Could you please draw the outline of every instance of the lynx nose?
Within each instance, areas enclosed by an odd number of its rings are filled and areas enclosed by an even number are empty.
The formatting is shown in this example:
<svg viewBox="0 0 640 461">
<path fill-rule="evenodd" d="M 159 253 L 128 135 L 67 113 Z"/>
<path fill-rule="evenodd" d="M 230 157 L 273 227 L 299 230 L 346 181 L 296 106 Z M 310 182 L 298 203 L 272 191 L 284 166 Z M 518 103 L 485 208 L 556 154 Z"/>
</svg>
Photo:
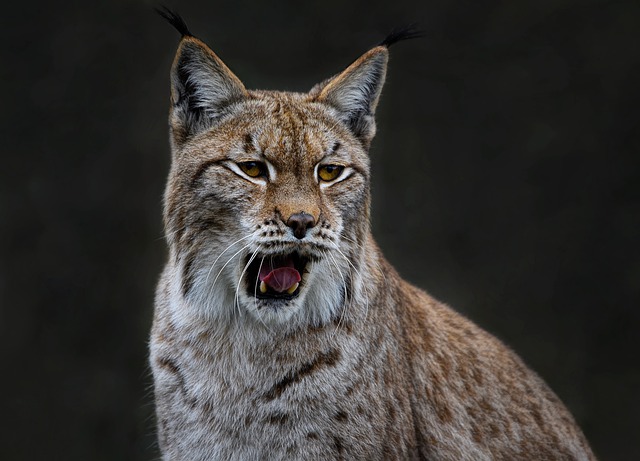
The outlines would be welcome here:
<svg viewBox="0 0 640 461">
<path fill-rule="evenodd" d="M 315 226 L 315 220 L 313 216 L 309 214 L 304 212 L 299 212 L 301 213 L 296 213 L 290 216 L 286 223 L 288 227 L 292 229 L 295 237 L 299 239 L 303 239 L 306 235 L 307 229 L 311 228 Z"/>
</svg>

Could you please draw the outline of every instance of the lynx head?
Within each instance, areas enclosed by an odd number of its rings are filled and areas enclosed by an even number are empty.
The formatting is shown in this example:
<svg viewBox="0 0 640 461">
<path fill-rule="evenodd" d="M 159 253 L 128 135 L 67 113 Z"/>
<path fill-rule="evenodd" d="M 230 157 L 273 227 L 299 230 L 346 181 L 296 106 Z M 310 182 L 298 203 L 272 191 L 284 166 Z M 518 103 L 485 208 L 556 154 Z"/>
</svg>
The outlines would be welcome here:
<svg viewBox="0 0 640 461">
<path fill-rule="evenodd" d="M 192 35 L 178 16 L 165 10 L 164 15 L 183 34 L 171 71 L 170 137 L 172 149 L 172 165 L 165 197 L 165 225 L 173 263 L 179 274 L 179 291 L 187 304 L 209 316 L 222 319 L 244 318 L 267 325 L 321 323 L 341 317 L 346 305 L 361 296 L 361 278 L 367 276 L 363 263 L 363 247 L 369 235 L 369 167 L 368 148 L 375 133 L 374 113 L 384 81 L 390 43 L 411 35 L 393 37 L 365 53 L 339 74 L 315 86 L 308 94 L 248 90 L 211 49 Z"/>
</svg>

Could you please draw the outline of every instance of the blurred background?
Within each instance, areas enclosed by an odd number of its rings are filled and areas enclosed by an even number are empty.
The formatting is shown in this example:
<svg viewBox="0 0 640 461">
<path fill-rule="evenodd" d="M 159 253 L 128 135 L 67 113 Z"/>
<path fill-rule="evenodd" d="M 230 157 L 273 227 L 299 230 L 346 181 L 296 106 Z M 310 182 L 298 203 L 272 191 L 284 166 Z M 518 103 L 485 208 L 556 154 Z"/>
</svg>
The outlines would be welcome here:
<svg viewBox="0 0 640 461">
<path fill-rule="evenodd" d="M 388 79 L 378 111 L 378 135 L 372 147 L 374 233 L 386 254 L 404 276 L 504 340 L 539 372 L 571 410 L 602 460 L 640 460 L 639 422 L 640 232 L 640 3 L 636 1 L 554 0 L 489 1 L 437 0 L 281 2 L 206 1 L 169 2 L 250 88 L 303 91 L 341 69 L 399 25 L 419 22 L 427 36 L 392 48 Z M 2 83 L 0 191 L 0 460 L 157 460 L 147 344 L 155 284 L 165 258 L 160 204 L 169 164 L 167 118 L 170 64 L 180 35 L 152 11 L 152 2 L 119 1 L 101 2 L 16 2 L 3 6 L 0 76 Z"/>
</svg>

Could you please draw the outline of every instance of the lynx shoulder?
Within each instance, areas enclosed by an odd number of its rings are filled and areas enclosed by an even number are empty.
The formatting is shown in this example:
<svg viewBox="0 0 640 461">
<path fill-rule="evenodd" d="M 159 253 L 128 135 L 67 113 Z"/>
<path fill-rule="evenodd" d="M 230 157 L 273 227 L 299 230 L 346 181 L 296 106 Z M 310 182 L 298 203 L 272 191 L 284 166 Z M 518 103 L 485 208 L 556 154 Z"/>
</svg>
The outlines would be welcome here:
<svg viewBox="0 0 640 461">
<path fill-rule="evenodd" d="M 170 135 L 172 163 L 166 189 L 164 215 L 169 255 L 157 289 L 149 359 L 153 370 L 159 443 L 164 460 L 278 459 L 581 460 L 595 459 L 578 426 L 553 392 L 502 343 L 441 303 L 402 280 L 384 258 L 369 232 L 370 176 L 368 149 L 376 130 L 374 114 L 384 81 L 390 44 L 411 34 L 397 34 L 365 53 L 343 71 L 303 94 L 248 90 L 211 49 L 192 35 L 179 17 L 166 10 L 162 13 L 183 33 L 171 71 Z"/>
</svg>

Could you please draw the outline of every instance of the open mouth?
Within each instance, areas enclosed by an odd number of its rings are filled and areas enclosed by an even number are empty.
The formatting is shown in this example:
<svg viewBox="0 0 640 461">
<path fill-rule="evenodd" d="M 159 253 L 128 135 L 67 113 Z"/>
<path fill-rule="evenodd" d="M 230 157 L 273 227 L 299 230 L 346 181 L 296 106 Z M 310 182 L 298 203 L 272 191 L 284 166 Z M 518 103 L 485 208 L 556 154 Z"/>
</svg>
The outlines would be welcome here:
<svg viewBox="0 0 640 461">
<path fill-rule="evenodd" d="M 299 295 L 300 290 L 303 284 L 303 277 L 306 272 L 309 259 L 295 252 L 284 255 L 268 255 L 255 257 L 247 269 L 248 279 L 247 288 L 249 295 L 261 299 L 292 299 Z"/>
</svg>

